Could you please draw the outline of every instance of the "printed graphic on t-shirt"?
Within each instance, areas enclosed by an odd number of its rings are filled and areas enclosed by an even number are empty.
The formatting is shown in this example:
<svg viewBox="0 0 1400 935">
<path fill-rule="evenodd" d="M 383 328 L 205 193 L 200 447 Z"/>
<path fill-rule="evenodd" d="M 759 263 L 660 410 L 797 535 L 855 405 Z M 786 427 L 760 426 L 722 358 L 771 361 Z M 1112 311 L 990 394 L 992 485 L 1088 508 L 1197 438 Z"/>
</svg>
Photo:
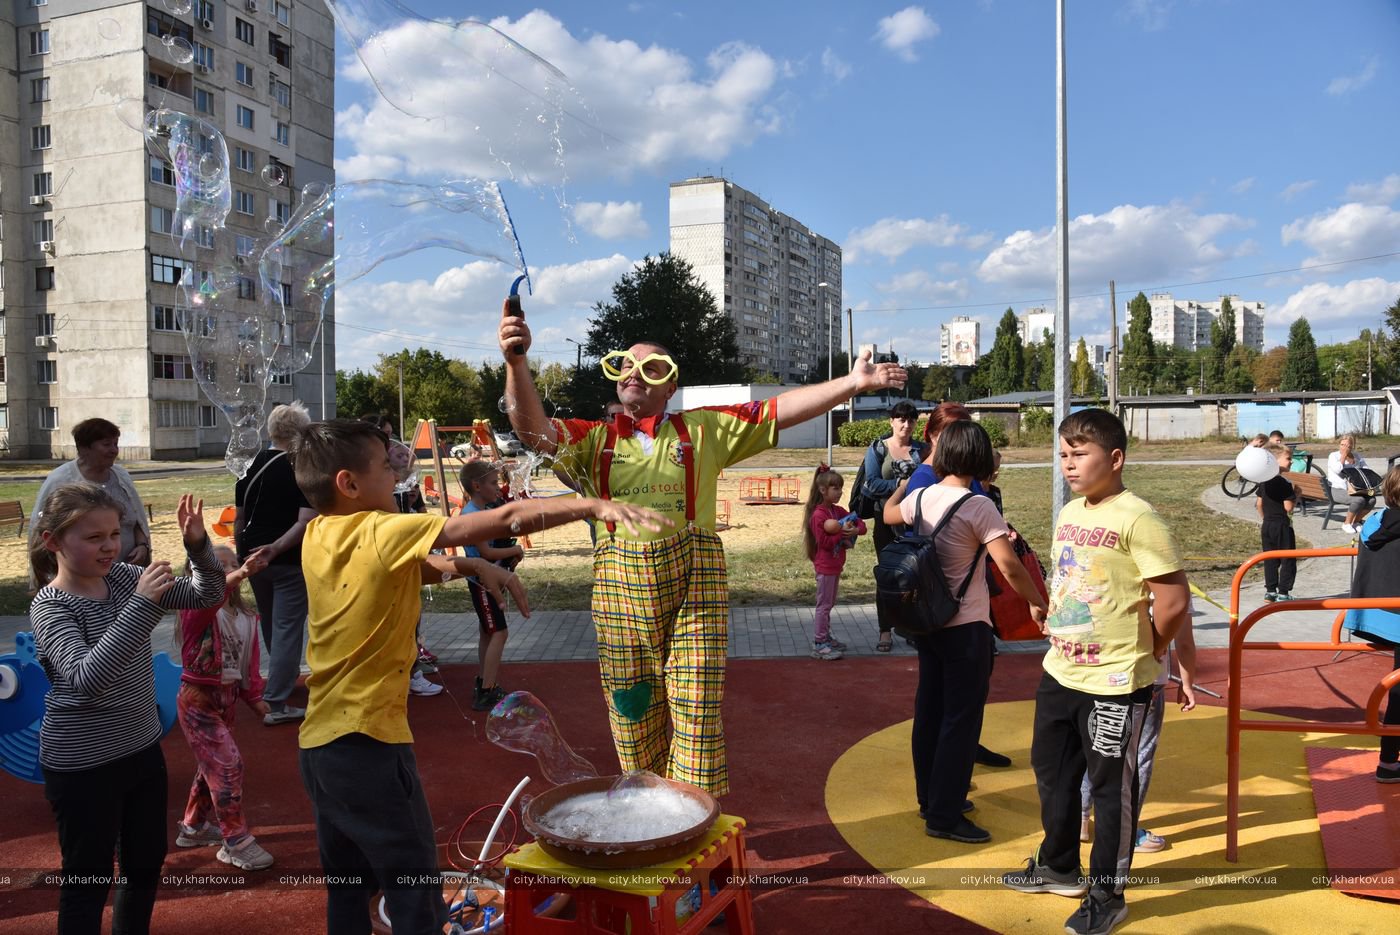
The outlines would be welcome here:
<svg viewBox="0 0 1400 935">
<path fill-rule="evenodd" d="M 1093 552 L 1086 549 L 1081 554 L 1073 546 L 1065 545 L 1057 558 L 1050 590 L 1050 605 L 1052 612 L 1047 621 L 1052 638 L 1088 634 L 1094 630 L 1094 622 L 1091 606 L 1100 602 L 1106 590 L 1106 583 L 1095 580 Z M 1103 530 L 1099 528 L 1096 545 L 1103 542 Z M 1110 534 L 1116 543 L 1116 534 Z"/>
</svg>

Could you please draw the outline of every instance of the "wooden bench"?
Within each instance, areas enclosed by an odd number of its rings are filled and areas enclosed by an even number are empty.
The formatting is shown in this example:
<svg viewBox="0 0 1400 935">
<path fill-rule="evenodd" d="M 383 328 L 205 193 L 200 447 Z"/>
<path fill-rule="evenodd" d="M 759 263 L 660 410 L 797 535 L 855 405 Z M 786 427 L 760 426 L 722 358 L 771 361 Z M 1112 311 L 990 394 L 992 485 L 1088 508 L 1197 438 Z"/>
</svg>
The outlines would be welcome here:
<svg viewBox="0 0 1400 935">
<path fill-rule="evenodd" d="M 1324 477 L 1310 472 L 1285 472 L 1281 475 L 1293 484 L 1298 496 L 1298 504 L 1303 513 L 1307 513 L 1309 503 L 1327 505 L 1323 515 L 1323 526 L 1325 530 L 1336 509 L 1345 507 L 1345 503 L 1336 501 L 1333 496 L 1333 490 Z"/>
<path fill-rule="evenodd" d="M 28 520 L 23 511 L 21 501 L 15 500 L 11 501 L 0 502 L 0 526 L 15 525 L 17 538 L 22 535 L 23 529 Z"/>
</svg>

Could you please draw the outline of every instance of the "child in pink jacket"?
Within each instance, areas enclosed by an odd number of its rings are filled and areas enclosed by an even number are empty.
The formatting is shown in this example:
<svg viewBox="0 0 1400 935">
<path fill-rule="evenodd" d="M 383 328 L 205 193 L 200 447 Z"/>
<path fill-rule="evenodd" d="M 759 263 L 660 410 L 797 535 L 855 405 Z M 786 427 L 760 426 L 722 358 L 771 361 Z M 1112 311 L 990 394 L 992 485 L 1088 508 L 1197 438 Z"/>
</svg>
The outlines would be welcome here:
<svg viewBox="0 0 1400 935">
<path fill-rule="evenodd" d="M 270 867 L 274 859 L 251 836 L 242 810 L 243 762 L 231 731 L 237 700 L 244 700 L 261 718 L 270 708 L 262 699 L 264 683 L 259 671 L 258 616 L 250 610 L 239 588 L 242 582 L 267 564 L 259 551 L 252 554 L 241 567 L 231 549 L 222 545 L 214 550 L 226 575 L 226 601 L 222 606 L 179 612 L 184 672 L 177 699 L 178 721 L 195 755 L 197 769 L 175 843 L 182 847 L 221 845 L 216 858 L 247 871 Z"/>
<path fill-rule="evenodd" d="M 807 501 L 804 518 L 803 538 L 807 557 L 813 562 L 817 584 L 817 594 L 814 621 L 814 646 L 811 657 L 823 661 L 840 660 L 846 647 L 830 633 L 830 614 L 835 601 L 848 549 L 854 546 L 857 537 L 866 533 L 866 525 L 859 517 L 843 508 L 839 503 L 843 487 L 842 476 L 823 463 L 816 471 Z"/>
</svg>

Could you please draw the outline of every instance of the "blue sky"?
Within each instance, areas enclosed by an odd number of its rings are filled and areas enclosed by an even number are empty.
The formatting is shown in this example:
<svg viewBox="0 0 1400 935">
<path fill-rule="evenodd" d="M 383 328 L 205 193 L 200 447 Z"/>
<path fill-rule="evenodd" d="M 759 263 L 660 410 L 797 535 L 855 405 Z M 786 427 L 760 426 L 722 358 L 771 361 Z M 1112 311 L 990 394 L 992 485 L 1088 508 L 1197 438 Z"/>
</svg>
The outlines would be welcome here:
<svg viewBox="0 0 1400 935">
<path fill-rule="evenodd" d="M 380 81 L 372 84 L 345 33 L 338 34 L 336 160 L 340 181 L 381 176 L 421 182 L 468 177 L 501 179 L 537 289 L 525 302 L 539 357 L 572 363 L 592 306 L 635 261 L 668 248 L 667 184 L 689 176 L 720 173 L 844 246 L 844 306 L 854 308 L 856 342 L 890 345 L 906 359 L 937 360 L 939 324 L 957 314 L 982 320 L 984 352 L 1004 308 L 1053 307 L 1055 284 L 1055 4 L 991 0 L 915 4 L 606 2 L 478 7 L 420 0 L 411 8 L 426 17 L 470 17 L 487 23 L 567 75 L 558 111 L 517 93 L 546 74 L 522 49 L 494 39 L 483 47 L 496 74 L 443 51 L 443 33 L 405 27 L 401 13 L 375 0 L 353 0 L 344 10 L 378 20 L 360 46 Z M 1400 3 L 1390 0 L 1320 3 L 1295 0 L 1104 0 L 1067 4 L 1071 336 L 1108 343 L 1108 279 L 1116 279 L 1120 306 L 1139 289 L 1207 300 L 1229 292 L 1266 303 L 1266 346 L 1285 343 L 1289 324 L 1306 316 L 1320 344 L 1353 338 L 1400 295 L 1400 255 L 1400 239 Z M 369 368 L 380 353 L 422 345 L 468 360 L 495 359 L 494 329 L 511 271 L 458 253 L 429 250 L 386 263 L 337 294 L 339 368 Z"/>
</svg>

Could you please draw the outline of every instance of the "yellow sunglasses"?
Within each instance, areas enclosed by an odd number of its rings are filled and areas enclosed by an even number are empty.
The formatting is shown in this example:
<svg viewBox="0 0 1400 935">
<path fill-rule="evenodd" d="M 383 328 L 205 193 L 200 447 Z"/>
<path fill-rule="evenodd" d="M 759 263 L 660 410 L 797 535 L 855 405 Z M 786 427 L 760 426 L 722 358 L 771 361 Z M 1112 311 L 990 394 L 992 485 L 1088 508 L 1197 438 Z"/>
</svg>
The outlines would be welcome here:
<svg viewBox="0 0 1400 935">
<path fill-rule="evenodd" d="M 629 350 L 615 350 L 604 356 L 599 362 L 604 374 L 610 381 L 619 382 L 635 370 L 645 382 L 654 386 L 662 385 L 674 380 L 678 373 L 678 366 L 670 355 L 652 353 L 640 360 Z M 646 366 L 654 361 L 659 361 L 669 367 L 662 376 L 657 377 L 647 372 Z"/>
</svg>

